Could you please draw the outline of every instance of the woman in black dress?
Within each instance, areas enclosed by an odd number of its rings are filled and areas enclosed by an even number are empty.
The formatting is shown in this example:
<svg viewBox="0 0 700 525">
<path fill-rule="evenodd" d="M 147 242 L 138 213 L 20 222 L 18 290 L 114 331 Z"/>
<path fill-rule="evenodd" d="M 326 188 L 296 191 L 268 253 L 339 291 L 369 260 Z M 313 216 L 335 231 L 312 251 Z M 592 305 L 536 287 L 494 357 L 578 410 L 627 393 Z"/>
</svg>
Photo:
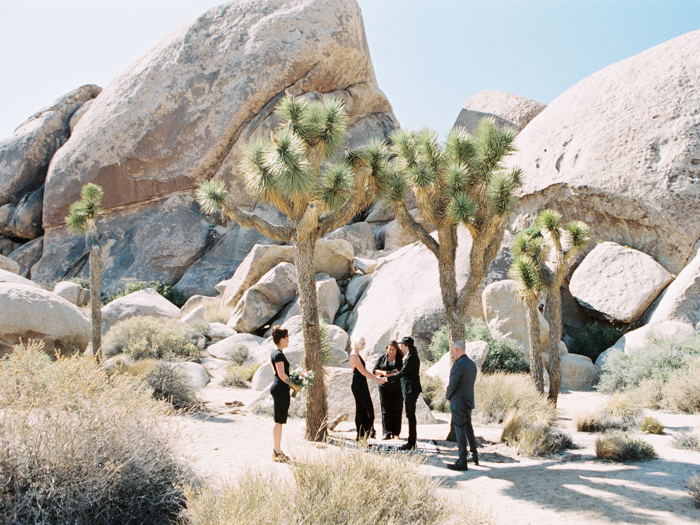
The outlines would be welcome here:
<svg viewBox="0 0 700 525">
<path fill-rule="evenodd" d="M 270 390 L 274 403 L 274 418 L 275 424 L 273 430 L 273 438 L 274 442 L 273 455 L 273 460 L 284 462 L 291 460 L 281 450 L 282 425 L 286 423 L 290 404 L 290 386 L 298 391 L 298 387 L 291 385 L 289 376 L 290 370 L 290 365 L 283 352 L 289 343 L 289 338 L 288 331 L 279 327 L 273 327 L 272 332 L 273 341 L 278 348 L 271 352 L 271 360 L 273 371 L 275 375 Z"/>
<path fill-rule="evenodd" d="M 383 433 L 383 439 L 386 440 L 399 437 L 401 431 L 403 404 L 403 398 L 399 382 L 388 382 L 379 386 L 379 392 L 381 404 Z M 387 346 L 387 353 L 380 357 L 377 361 L 373 371 L 374 374 L 382 377 L 389 377 L 402 368 L 403 358 L 396 341 L 391 341 Z"/>
<path fill-rule="evenodd" d="M 387 379 L 376 376 L 368 371 L 365 366 L 365 363 L 359 353 L 364 347 L 365 342 L 363 337 L 351 344 L 352 350 L 350 357 L 350 364 L 353 369 L 353 376 L 351 389 L 355 399 L 356 409 L 355 421 L 357 432 L 357 440 L 371 438 L 375 438 L 374 421 L 374 409 L 367 382 L 367 378 L 375 380 L 380 384 L 386 383 Z"/>
</svg>

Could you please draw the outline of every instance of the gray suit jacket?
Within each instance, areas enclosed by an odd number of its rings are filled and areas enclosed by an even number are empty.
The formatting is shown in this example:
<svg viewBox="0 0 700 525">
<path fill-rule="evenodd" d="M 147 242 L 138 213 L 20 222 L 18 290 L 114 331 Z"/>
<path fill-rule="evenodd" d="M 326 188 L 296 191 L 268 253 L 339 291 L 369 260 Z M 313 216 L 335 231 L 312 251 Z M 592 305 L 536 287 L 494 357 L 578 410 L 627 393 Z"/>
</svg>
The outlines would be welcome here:
<svg viewBox="0 0 700 525">
<path fill-rule="evenodd" d="M 464 355 L 455 362 L 451 370 L 449 383 L 446 393 L 446 397 L 450 402 L 450 410 L 461 410 L 474 409 L 475 405 L 474 400 L 474 386 L 477 375 L 477 366 L 470 358 Z"/>
</svg>

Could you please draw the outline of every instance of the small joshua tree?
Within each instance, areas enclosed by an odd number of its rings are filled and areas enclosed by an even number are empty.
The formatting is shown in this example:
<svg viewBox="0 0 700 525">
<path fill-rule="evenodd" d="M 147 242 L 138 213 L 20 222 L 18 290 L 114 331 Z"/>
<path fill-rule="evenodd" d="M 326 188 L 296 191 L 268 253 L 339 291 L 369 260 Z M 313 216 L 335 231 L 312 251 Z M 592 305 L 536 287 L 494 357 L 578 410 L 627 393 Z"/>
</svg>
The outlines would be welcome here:
<svg viewBox="0 0 700 525">
<path fill-rule="evenodd" d="M 81 200 L 74 202 L 69 209 L 69 214 L 66 218 L 66 222 L 70 230 L 77 235 L 85 235 L 89 256 L 91 311 L 91 333 L 92 347 L 95 356 L 99 363 L 102 358 L 101 329 L 101 292 L 102 270 L 101 251 L 98 240 L 97 223 L 97 217 L 103 212 L 100 207 L 103 191 L 100 186 L 90 183 L 82 187 L 81 194 Z"/>
<path fill-rule="evenodd" d="M 255 228 L 269 238 L 293 244 L 303 322 L 306 368 L 315 371 L 315 381 L 308 394 L 306 437 L 311 440 L 323 440 L 326 434 L 327 405 L 322 366 L 322 349 L 315 280 L 314 253 L 316 241 L 331 231 L 345 224 L 358 212 L 369 205 L 389 174 L 387 164 L 388 153 L 385 144 L 376 141 L 361 149 L 346 152 L 341 161 L 324 166 L 324 161 L 329 162 L 344 139 L 348 117 L 342 102 L 330 97 L 310 103 L 287 95 L 276 111 L 283 121 L 268 139 L 251 141 L 245 148 L 240 168 L 247 180 L 249 193 L 256 199 L 273 205 L 290 219 L 287 225 L 273 224 L 254 214 L 240 209 L 221 181 L 216 180 L 201 182 L 195 196 L 205 213 L 219 212 L 244 227 Z"/>
<path fill-rule="evenodd" d="M 463 128 L 454 128 L 450 133 L 444 148 L 438 143 L 436 133 L 430 130 L 415 132 L 408 130 L 395 130 L 391 136 L 396 174 L 390 180 L 384 198 L 394 203 L 396 217 L 400 226 L 417 237 L 437 258 L 441 293 L 448 320 L 450 343 L 464 339 L 466 311 L 497 254 L 503 241 L 507 214 L 511 208 L 514 190 L 521 185 L 521 169 L 506 171 L 500 167 L 501 161 L 514 151 L 515 132 L 499 129 L 490 118 L 480 122 L 472 138 Z M 460 224 L 467 227 L 472 239 L 469 277 L 460 291 L 457 287 L 455 260 L 458 241 L 457 229 Z M 411 216 L 404 202 L 405 194 L 409 188 L 415 193 L 418 209 L 425 220 L 437 229 L 437 240 L 430 235 L 424 227 Z"/>
<path fill-rule="evenodd" d="M 559 391 L 561 366 L 559 350 L 559 343 L 562 334 L 561 315 L 561 297 L 560 288 L 566 273 L 568 264 L 572 257 L 584 249 L 589 241 L 589 227 L 581 221 L 572 221 L 563 226 L 561 213 L 551 210 L 544 210 L 539 215 L 534 226 L 515 237 L 513 254 L 515 258 L 511 271 L 511 277 L 515 279 L 525 295 L 543 290 L 546 298 L 545 317 L 550 327 L 549 356 L 549 370 L 550 386 L 548 399 L 556 405 Z M 530 296 L 526 301 L 528 312 L 528 323 L 531 349 L 539 346 L 530 323 Z M 536 316 L 533 321 L 539 331 L 539 326 Z M 532 271 L 537 270 L 537 277 Z"/>
</svg>

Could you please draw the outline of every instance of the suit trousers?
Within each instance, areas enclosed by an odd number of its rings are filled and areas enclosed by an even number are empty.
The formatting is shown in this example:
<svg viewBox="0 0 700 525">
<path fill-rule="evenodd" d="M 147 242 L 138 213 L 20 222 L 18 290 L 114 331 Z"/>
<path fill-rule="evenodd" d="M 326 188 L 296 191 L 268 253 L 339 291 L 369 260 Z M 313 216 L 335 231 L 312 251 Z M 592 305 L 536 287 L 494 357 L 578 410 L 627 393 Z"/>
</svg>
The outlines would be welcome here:
<svg viewBox="0 0 700 525">
<path fill-rule="evenodd" d="M 468 408 L 463 410 L 451 410 L 452 421 L 457 441 L 459 453 L 459 458 L 457 463 L 466 465 L 468 456 L 467 449 L 467 442 L 468 440 L 470 450 L 474 456 L 478 456 L 476 440 L 473 429 L 471 419 L 471 409 Z"/>
<path fill-rule="evenodd" d="M 408 445 L 415 445 L 417 440 L 416 416 L 415 414 L 417 398 L 419 396 L 410 394 L 404 397 L 404 400 L 409 429 L 408 434 Z"/>
</svg>

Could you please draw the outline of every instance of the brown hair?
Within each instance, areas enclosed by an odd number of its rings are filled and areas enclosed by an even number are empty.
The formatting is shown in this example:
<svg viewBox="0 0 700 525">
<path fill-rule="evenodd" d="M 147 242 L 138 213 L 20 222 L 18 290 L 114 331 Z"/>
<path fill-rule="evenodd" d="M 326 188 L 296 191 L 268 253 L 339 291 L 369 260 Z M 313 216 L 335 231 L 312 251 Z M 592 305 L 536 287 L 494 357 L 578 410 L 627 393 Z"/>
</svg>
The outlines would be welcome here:
<svg viewBox="0 0 700 525">
<path fill-rule="evenodd" d="M 274 326 L 271 332 L 274 344 L 278 345 L 280 341 L 288 336 L 288 330 L 282 328 L 278 326 Z"/>
</svg>

